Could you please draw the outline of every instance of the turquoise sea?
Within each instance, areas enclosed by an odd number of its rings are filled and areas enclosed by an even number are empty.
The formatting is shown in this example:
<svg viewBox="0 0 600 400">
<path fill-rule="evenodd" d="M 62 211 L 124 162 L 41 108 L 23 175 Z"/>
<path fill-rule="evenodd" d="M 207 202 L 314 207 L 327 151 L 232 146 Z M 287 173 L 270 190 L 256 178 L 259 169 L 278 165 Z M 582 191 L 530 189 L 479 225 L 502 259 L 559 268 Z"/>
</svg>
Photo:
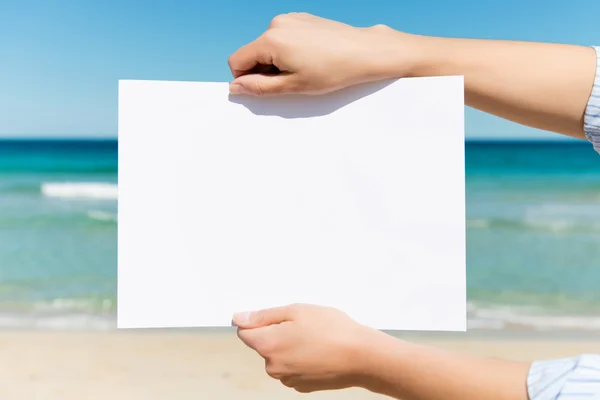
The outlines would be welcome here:
<svg viewBox="0 0 600 400">
<path fill-rule="evenodd" d="M 562 142 L 466 142 L 467 188 L 467 239 L 469 328 L 515 330 L 600 330 L 600 159 L 586 143 Z M 113 329 L 115 325 L 116 302 L 117 236 L 117 141 L 11 141 L 0 141 L 0 327 L 59 329 Z M 152 227 L 152 215 L 148 215 L 148 227 Z M 160 191 L 160 181 L 156 181 L 156 189 Z"/>
</svg>

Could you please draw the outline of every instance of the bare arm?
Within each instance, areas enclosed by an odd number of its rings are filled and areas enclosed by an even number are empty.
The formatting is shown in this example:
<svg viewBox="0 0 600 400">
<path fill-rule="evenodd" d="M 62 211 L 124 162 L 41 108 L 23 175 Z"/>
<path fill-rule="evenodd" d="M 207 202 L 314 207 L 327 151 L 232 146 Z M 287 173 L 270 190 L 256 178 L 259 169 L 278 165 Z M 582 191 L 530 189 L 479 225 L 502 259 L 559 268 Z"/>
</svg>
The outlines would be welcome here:
<svg viewBox="0 0 600 400">
<path fill-rule="evenodd" d="M 391 337 L 382 337 L 380 341 L 372 342 L 361 349 L 362 354 L 359 358 L 363 360 L 366 377 L 364 387 L 374 392 L 404 400 L 434 400 L 451 399 L 474 400 L 478 399 L 499 400 L 527 400 L 527 377 L 530 364 L 486 358 L 481 358 L 451 353 L 397 340 Z"/>
<path fill-rule="evenodd" d="M 584 138 L 583 122 L 585 110 L 591 93 L 596 73 L 596 53 L 592 47 L 528 42 L 435 38 L 431 37 L 413 37 L 419 55 L 412 73 L 416 76 L 447 75 L 465 75 L 465 99 L 467 104 L 475 108 L 518 123 L 579 138 Z"/>
</svg>

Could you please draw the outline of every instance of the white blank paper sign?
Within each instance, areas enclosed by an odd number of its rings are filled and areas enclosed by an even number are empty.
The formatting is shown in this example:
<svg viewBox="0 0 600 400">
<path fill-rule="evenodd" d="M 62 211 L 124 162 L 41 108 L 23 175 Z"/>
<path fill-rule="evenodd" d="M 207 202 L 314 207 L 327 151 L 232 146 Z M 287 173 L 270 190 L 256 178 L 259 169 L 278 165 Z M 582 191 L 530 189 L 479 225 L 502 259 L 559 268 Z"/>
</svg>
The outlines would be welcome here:
<svg viewBox="0 0 600 400">
<path fill-rule="evenodd" d="M 466 319 L 464 152 L 464 89 L 462 76 L 394 80 L 353 87 L 328 95 L 254 98 L 229 96 L 227 83 L 206 83 L 151 81 L 120 81 L 119 86 L 119 177 L 118 328 L 205 327 L 231 326 L 232 313 L 305 302 L 338 308 L 362 324 L 384 330 L 465 331 Z"/>
</svg>

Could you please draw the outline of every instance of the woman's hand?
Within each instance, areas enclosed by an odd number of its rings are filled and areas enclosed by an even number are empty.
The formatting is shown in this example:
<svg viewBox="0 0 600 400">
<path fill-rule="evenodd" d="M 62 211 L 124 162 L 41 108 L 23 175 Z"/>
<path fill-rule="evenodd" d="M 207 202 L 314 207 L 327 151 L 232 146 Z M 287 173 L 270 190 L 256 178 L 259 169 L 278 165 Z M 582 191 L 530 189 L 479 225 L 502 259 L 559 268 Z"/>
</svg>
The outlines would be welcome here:
<svg viewBox="0 0 600 400">
<path fill-rule="evenodd" d="M 409 46 L 411 35 L 401 33 L 380 25 L 368 28 L 361 28 L 303 13 L 292 13 L 278 16 L 273 19 L 267 31 L 256 40 L 236 51 L 228 60 L 234 79 L 230 86 L 231 94 L 269 95 L 285 93 L 316 94 L 329 92 L 359 83 L 407 75 L 411 66 Z"/>
<path fill-rule="evenodd" d="M 384 334 L 360 325 L 339 310 L 311 305 L 292 305 L 286 307 L 263 310 L 252 313 L 235 314 L 233 322 L 238 326 L 238 336 L 248 346 L 258 352 L 266 361 L 266 372 L 272 377 L 281 381 L 284 385 L 304 393 L 308 392 L 366 386 L 369 373 L 369 353 L 368 348 L 383 339 Z"/>
</svg>

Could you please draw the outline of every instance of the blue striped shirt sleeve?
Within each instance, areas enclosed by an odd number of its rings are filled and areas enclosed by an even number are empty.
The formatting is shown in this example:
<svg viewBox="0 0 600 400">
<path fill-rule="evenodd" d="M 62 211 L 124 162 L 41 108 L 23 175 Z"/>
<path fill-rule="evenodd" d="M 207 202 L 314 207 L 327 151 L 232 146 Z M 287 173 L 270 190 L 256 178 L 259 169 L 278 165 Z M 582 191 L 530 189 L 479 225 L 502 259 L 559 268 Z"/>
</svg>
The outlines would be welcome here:
<svg viewBox="0 0 600 400">
<path fill-rule="evenodd" d="M 600 355 L 585 354 L 572 358 L 568 358 L 556 360 L 534 362 L 530 368 L 527 380 L 528 395 L 530 400 L 565 400 L 586 398 L 587 399 L 600 399 Z"/>
<path fill-rule="evenodd" d="M 593 88 L 586 109 L 584 119 L 584 130 L 587 138 L 592 144 L 595 150 L 600 153 L 600 47 L 594 47 L 597 57 L 596 70 L 596 74 Z"/>
</svg>

